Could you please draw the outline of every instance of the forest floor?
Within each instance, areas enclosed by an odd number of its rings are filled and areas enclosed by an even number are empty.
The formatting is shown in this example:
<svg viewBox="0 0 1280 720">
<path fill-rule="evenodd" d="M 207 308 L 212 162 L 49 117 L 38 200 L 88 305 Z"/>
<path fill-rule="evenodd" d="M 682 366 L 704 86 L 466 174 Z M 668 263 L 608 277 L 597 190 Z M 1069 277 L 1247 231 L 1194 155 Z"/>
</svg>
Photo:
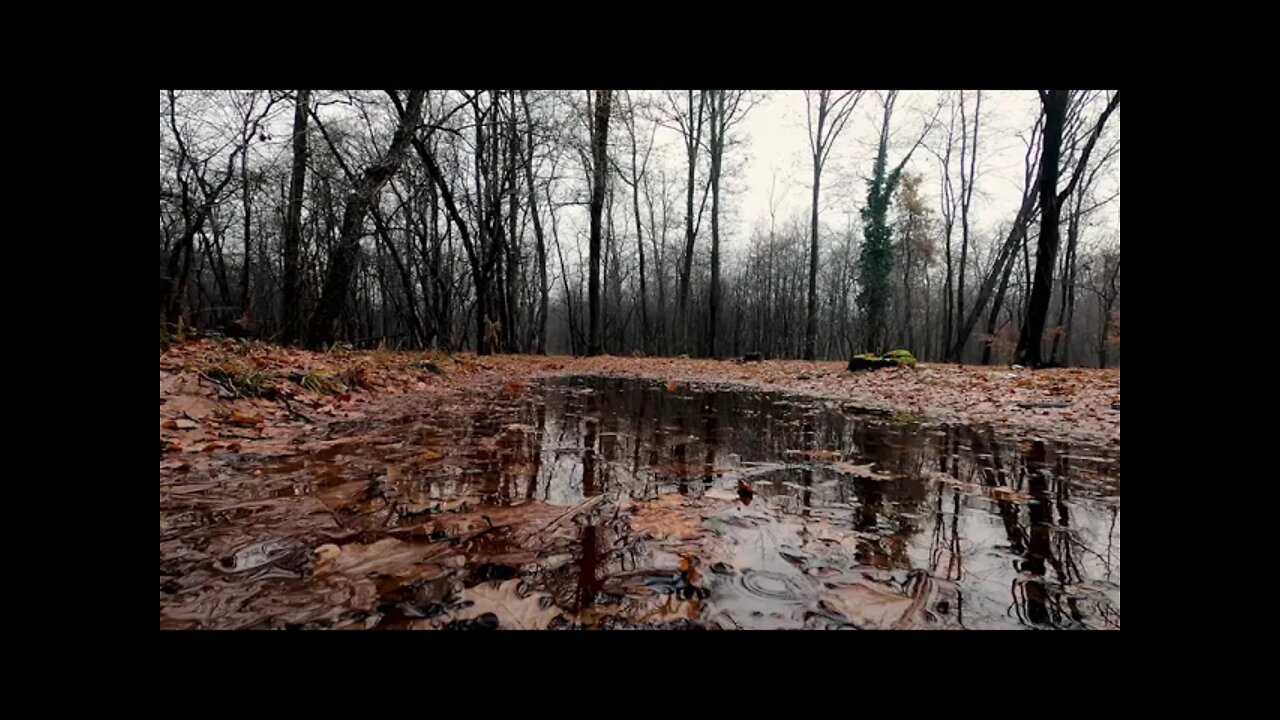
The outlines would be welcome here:
<svg viewBox="0 0 1280 720">
<path fill-rule="evenodd" d="M 718 458 L 679 477 L 706 471 L 708 492 L 693 499 L 681 493 L 593 499 L 590 484 L 595 465 L 579 459 L 575 494 L 560 502 L 533 499 L 542 448 L 527 452 L 525 434 L 543 435 L 541 414 L 536 432 L 528 412 L 534 387 L 551 379 L 588 376 L 656 381 L 671 395 L 692 389 L 779 393 L 820 401 L 849 412 L 871 411 L 901 424 L 982 426 L 1010 441 L 1075 443 L 1115 457 L 1115 499 L 1118 508 L 1120 371 L 1080 369 L 1029 370 L 922 363 L 915 367 L 849 373 L 841 362 L 772 361 L 756 362 L 618 357 L 586 358 L 365 351 L 308 352 L 259 343 L 201 340 L 176 345 L 160 355 L 161 627 L 431 627 L 481 625 L 506 627 L 591 626 L 650 626 L 659 621 L 701 622 L 695 554 L 707 565 L 714 552 L 696 544 L 711 536 L 709 518 L 726 513 L 732 496 L 711 491 L 711 478 L 733 477 Z M 638 585 L 628 572 L 595 570 L 597 542 L 635 548 L 643 542 L 676 541 L 667 551 L 645 545 L 650 560 L 667 566 L 681 608 L 643 602 L 607 621 L 582 596 L 609 597 L 608 580 L 616 598 L 653 595 L 651 577 Z M 909 627 L 921 589 L 885 600 L 887 578 L 846 577 L 844 584 L 826 583 L 820 613 L 861 626 Z M 978 487 L 956 478 L 976 495 L 1022 503 L 1026 487 Z M 749 411 L 731 410 L 726 422 L 750 437 Z M 527 497 L 515 499 L 506 482 L 532 473 Z M 729 616 L 712 627 L 744 626 L 731 601 L 722 604 Z M 1099 611 L 1118 627 L 1118 569 L 1113 608 Z M 844 465 L 836 471 L 871 477 L 871 466 Z M 840 452 L 813 450 L 807 459 L 840 459 Z M 567 571 L 576 579 L 556 585 L 558 568 L 577 563 Z M 890 616 L 866 616 L 865 607 L 891 607 Z M 528 578 L 538 576 L 537 592 L 511 580 Z M 592 549 L 591 580 L 586 578 L 585 546 Z M 757 600 L 777 594 L 756 589 L 745 596 Z M 594 429 L 584 455 L 594 458 Z"/>
</svg>

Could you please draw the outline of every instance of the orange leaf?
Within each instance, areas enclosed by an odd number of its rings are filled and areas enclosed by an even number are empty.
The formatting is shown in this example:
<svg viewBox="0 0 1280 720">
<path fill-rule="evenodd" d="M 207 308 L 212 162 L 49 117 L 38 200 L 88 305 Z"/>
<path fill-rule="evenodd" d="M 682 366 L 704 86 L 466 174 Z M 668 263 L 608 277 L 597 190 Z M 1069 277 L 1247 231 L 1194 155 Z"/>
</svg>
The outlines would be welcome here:
<svg viewBox="0 0 1280 720">
<path fill-rule="evenodd" d="M 237 410 L 232 413 L 229 420 L 232 424 L 251 427 L 262 424 L 265 422 L 261 415 L 255 415 L 241 412 Z"/>
<path fill-rule="evenodd" d="M 668 381 L 665 385 L 667 391 L 672 392 L 676 392 L 679 386 L 677 382 L 673 381 Z"/>
</svg>

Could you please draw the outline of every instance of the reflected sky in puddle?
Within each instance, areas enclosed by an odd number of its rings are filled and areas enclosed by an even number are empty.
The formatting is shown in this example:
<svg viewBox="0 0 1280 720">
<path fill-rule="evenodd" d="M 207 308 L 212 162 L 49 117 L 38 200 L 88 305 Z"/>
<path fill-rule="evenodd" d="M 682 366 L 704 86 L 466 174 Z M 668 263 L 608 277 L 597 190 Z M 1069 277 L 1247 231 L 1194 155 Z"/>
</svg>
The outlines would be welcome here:
<svg viewBox="0 0 1280 720">
<path fill-rule="evenodd" d="M 502 465 L 523 471 L 523 496 L 567 506 L 597 494 L 642 500 L 673 492 L 693 498 L 733 499 L 747 483 L 751 504 L 735 503 L 703 520 L 718 548 L 711 557 L 733 571 L 703 574 L 712 590 L 701 617 L 721 615 L 726 627 L 797 627 L 825 606 L 814 599 L 851 574 L 879 573 L 878 581 L 899 588 L 928 581 L 939 598 L 927 612 L 938 625 L 972 628 L 1031 627 L 1119 627 L 1120 542 L 1119 457 L 1117 449 L 1002 438 L 989 429 L 960 426 L 923 426 L 896 418 L 845 412 L 838 404 L 716 389 L 666 388 L 663 384 L 583 377 L 543 387 L 522 420 L 531 427 Z M 844 472 L 850 463 L 871 471 Z"/>
</svg>

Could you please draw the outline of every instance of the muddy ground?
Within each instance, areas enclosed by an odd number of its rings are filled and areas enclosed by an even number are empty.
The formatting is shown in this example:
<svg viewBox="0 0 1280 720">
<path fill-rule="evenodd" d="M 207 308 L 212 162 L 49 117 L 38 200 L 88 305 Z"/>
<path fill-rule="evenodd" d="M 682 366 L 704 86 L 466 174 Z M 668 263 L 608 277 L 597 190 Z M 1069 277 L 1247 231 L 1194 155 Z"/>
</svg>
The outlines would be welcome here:
<svg viewBox="0 0 1280 720">
<path fill-rule="evenodd" d="M 718 361 L 647 358 L 484 357 L 382 352 L 310 353 L 251 343 L 198 341 L 173 347 L 160 358 L 160 628 L 541 629 L 600 628 L 1119 628 L 1119 371 L 980 368 L 921 364 L 918 368 L 846 373 L 840 363 Z"/>
</svg>

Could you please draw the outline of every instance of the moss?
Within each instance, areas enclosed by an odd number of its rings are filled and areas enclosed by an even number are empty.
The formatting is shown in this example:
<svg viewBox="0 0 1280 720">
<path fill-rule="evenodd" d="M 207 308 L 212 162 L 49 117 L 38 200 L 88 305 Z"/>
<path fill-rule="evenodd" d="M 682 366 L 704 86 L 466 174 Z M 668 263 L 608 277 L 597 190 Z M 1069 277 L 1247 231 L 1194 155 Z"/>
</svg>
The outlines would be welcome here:
<svg viewBox="0 0 1280 720">
<path fill-rule="evenodd" d="M 912 366 L 916 365 L 917 361 L 913 354 L 909 351 L 904 349 L 897 349 L 885 354 L 884 358 L 894 361 L 895 364 L 905 366 Z"/>
<path fill-rule="evenodd" d="M 848 367 L 849 371 L 854 371 L 901 366 L 914 367 L 917 362 L 913 355 L 907 350 L 899 349 L 880 355 L 865 353 L 853 356 L 850 360 Z"/>
</svg>

